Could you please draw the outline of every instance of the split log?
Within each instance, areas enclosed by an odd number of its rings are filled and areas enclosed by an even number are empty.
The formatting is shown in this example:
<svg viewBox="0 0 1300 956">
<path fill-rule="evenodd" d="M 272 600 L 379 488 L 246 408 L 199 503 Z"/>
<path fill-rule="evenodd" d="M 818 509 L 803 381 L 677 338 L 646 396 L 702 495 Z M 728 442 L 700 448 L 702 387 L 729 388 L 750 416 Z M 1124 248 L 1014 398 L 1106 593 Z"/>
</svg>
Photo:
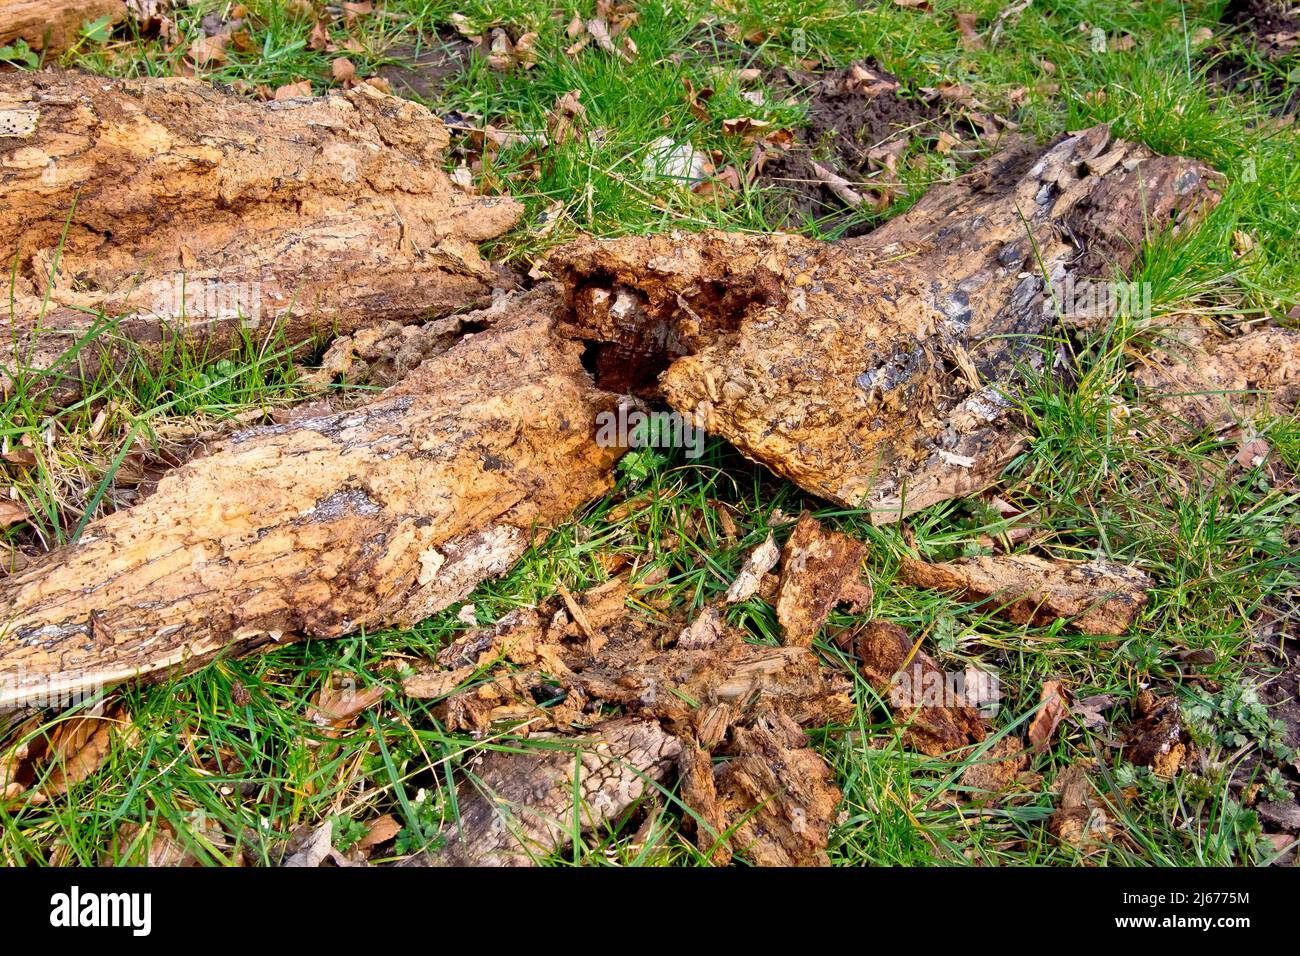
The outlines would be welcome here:
<svg viewBox="0 0 1300 956">
<path fill-rule="evenodd" d="M 486 303 L 497 276 L 480 257 L 475 243 L 498 236 L 516 223 L 521 207 L 510 199 L 466 195 L 440 169 L 448 131 L 426 108 L 364 86 L 319 98 L 260 104 L 188 79 L 115 80 L 71 72 L 15 77 L 0 93 L 0 247 L 7 268 L 18 262 L 12 307 L 0 320 L 0 336 L 18 352 L 0 355 L 0 390 L 5 389 L 4 365 L 47 369 L 104 315 L 114 318 L 104 339 L 127 339 L 153 350 L 180 335 L 216 354 L 243 336 L 295 344 L 320 331 L 344 333 L 383 321 L 413 322 Z M 97 347 L 80 356 L 81 364 L 104 360 Z M 67 376 L 74 381 L 88 370 L 74 367 Z"/>
<path fill-rule="evenodd" d="M 615 407 L 619 397 L 595 389 L 580 363 L 580 347 L 552 336 L 555 292 L 544 288 L 476 316 L 491 329 L 465 338 L 362 408 L 238 433 L 211 452 L 164 476 L 149 499 L 91 524 L 83 538 L 0 582 L 0 704 L 81 691 L 140 675 L 188 670 L 226 649 L 237 651 L 299 637 L 330 637 L 387 624 L 412 624 L 466 596 L 481 579 L 505 571 L 528 545 L 533 526 L 556 522 L 608 488 L 620 449 L 596 446 L 595 415 Z"/>
<path fill-rule="evenodd" d="M 525 752 L 488 754 L 459 791 L 460 824 L 451 831 L 442 849 L 407 861 L 404 865 L 467 866 L 528 866 L 570 843 L 576 819 L 585 831 L 613 822 L 674 771 L 681 749 L 681 742 L 652 721 L 618 720 L 606 723 L 586 737 L 557 740 L 552 748 L 533 745 Z"/>
<path fill-rule="evenodd" d="M 114 24 L 124 21 L 128 12 L 126 0 L 0 0 L 0 46 L 10 45 L 17 40 L 24 40 L 31 49 L 51 53 L 63 52 L 74 44 L 84 25 L 107 18 Z"/>
<path fill-rule="evenodd" d="M 1129 268 L 1150 230 L 1178 228 L 1213 202 L 1208 168 L 1186 159 L 1157 156 L 1098 127 L 1059 139 L 1045 151 L 1018 145 L 987 161 L 953 184 L 934 188 L 906 213 L 865 237 L 829 244 L 789 235 L 754 236 L 713 233 L 580 241 L 555 253 L 548 267 L 566 289 L 571 313 L 563 333 L 591 341 L 598 382 L 611 388 L 663 394 L 672 407 L 810 492 L 845 506 L 868 509 L 876 521 L 891 521 L 933 503 L 974 492 L 992 483 L 1024 443 L 1014 404 L 1028 376 L 1051 374 L 1061 362 L 1049 334 L 1057 325 L 1058 292 Z"/>
</svg>

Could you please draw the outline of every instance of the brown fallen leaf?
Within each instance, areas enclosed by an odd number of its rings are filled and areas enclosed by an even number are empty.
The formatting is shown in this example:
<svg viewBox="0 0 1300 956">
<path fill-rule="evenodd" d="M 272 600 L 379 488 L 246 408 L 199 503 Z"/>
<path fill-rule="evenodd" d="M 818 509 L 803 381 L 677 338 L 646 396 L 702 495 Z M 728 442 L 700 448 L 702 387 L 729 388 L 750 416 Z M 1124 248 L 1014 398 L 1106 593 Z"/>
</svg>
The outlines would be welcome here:
<svg viewBox="0 0 1300 956">
<path fill-rule="evenodd" d="M 559 97 L 547 118 L 547 126 L 552 142 L 563 143 L 577 139 L 586 111 L 580 100 L 581 90 L 572 90 Z"/>
<path fill-rule="evenodd" d="M 1028 728 L 1027 735 L 1032 751 L 1037 752 L 1043 749 L 1052 738 L 1061 721 L 1068 712 L 1064 686 L 1058 681 L 1050 680 L 1044 682 L 1041 690 L 1039 707 Z"/>
<path fill-rule="evenodd" d="M 0 529 L 4 529 L 28 520 L 32 515 L 22 503 L 0 496 Z"/>
<path fill-rule="evenodd" d="M 904 744 L 930 756 L 942 756 L 983 740 L 989 729 L 963 684 L 960 696 L 952 692 L 953 683 L 930 657 L 918 649 L 905 631 L 895 624 L 877 619 L 846 636 L 859 660 L 862 675 L 890 707 L 896 725 L 904 728 Z"/>
<path fill-rule="evenodd" d="M 725 596 L 726 603 L 736 603 L 747 599 L 759 590 L 763 576 L 775 566 L 780 556 L 780 550 L 770 532 L 766 539 L 751 551 L 737 576 L 728 589 Z"/>
<path fill-rule="evenodd" d="M 724 135 L 737 137 L 746 142 L 753 142 L 772 130 L 774 124 L 769 121 L 760 120 L 746 116 L 724 119 L 722 129 Z"/>
<path fill-rule="evenodd" d="M 227 34 L 219 34 L 211 36 L 202 36 L 192 42 L 188 50 L 188 57 L 197 67 L 218 66 L 225 62 L 227 58 L 226 48 L 230 38 Z"/>
<path fill-rule="evenodd" d="M 50 735 L 48 747 L 43 762 L 52 768 L 41 788 L 40 797 L 49 798 L 64 794 L 72 787 L 86 780 L 97 771 L 112 750 L 115 740 L 125 747 L 130 746 L 134 736 L 134 729 L 129 712 L 119 706 L 114 708 L 105 708 L 102 713 L 79 715 L 59 722 Z"/>
<path fill-rule="evenodd" d="M 979 14 L 972 12 L 956 12 L 954 15 L 958 32 L 960 36 L 960 43 L 963 48 L 970 51 L 983 49 L 984 43 L 977 30 Z"/>
<path fill-rule="evenodd" d="M 333 738 L 357 716 L 382 701 L 387 693 L 387 688 L 381 684 L 362 690 L 357 688 L 354 677 L 344 672 L 335 672 L 319 691 L 313 704 L 307 711 L 307 720 L 325 730 L 325 736 Z"/>
<path fill-rule="evenodd" d="M 395 838 L 400 832 L 402 828 L 400 823 L 390 814 L 385 814 L 368 822 L 366 835 L 359 841 L 357 846 L 360 851 L 367 852 Z"/>
<path fill-rule="evenodd" d="M 782 629 L 783 643 L 808 646 L 837 603 L 845 599 L 850 584 L 861 583 L 859 569 L 867 550 L 864 544 L 838 532 L 826 532 L 810 512 L 805 511 L 800 517 L 785 547 L 776 606 L 777 617 Z M 850 596 L 856 602 L 870 603 L 868 585 L 865 593 L 859 588 L 852 589 Z"/>
<path fill-rule="evenodd" d="M 1072 627 L 1085 634 L 1112 636 L 1126 633 L 1145 604 L 1152 581 L 1136 567 L 1116 565 L 1100 561 L 1077 563 L 1022 554 L 962 558 L 951 562 L 932 564 L 905 558 L 901 575 L 906 582 L 921 587 L 962 591 L 969 597 L 992 600 L 999 608 L 999 613 L 1016 623 L 1041 625 L 1055 619 L 1070 619 Z"/>
<path fill-rule="evenodd" d="M 1192 739 L 1182 720 L 1178 701 L 1174 697 L 1158 698 L 1149 690 L 1143 690 L 1136 699 L 1137 718 L 1129 728 L 1125 736 L 1122 753 L 1125 760 L 1136 765 L 1150 767 L 1159 777 L 1170 778 L 1176 775 L 1192 752 Z"/>
<path fill-rule="evenodd" d="M 331 74 L 334 81 L 346 86 L 354 80 L 356 75 L 356 68 L 350 59 L 342 56 L 331 61 Z"/>
<path fill-rule="evenodd" d="M 278 102 L 292 99 L 309 98 L 313 95 L 310 81 L 303 80 L 296 82 L 282 85 L 275 90 L 273 99 Z"/>
</svg>

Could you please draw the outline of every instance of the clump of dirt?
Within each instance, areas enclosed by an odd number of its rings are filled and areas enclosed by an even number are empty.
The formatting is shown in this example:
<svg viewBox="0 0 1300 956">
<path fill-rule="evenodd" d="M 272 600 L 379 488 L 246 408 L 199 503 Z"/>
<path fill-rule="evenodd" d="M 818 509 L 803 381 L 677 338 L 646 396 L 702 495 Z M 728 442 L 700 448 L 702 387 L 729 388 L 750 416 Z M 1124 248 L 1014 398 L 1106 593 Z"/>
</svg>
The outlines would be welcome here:
<svg viewBox="0 0 1300 956">
<path fill-rule="evenodd" d="M 1300 51 L 1300 8 L 1275 0 L 1231 0 L 1220 21 L 1227 27 L 1235 28 L 1234 35 L 1244 40 L 1246 46 L 1254 55 L 1269 61 L 1276 61 Z M 1213 45 L 1207 52 L 1213 61 L 1208 74 L 1212 82 L 1227 91 L 1256 92 L 1275 97 L 1285 92 L 1288 84 L 1281 75 L 1263 73 L 1240 48 L 1229 41 Z M 1293 94 L 1273 110 L 1280 115 L 1293 114 L 1300 106 L 1300 101 Z"/>
<path fill-rule="evenodd" d="M 411 99 L 436 102 L 451 79 L 466 71 L 473 57 L 484 53 L 484 47 L 453 31 L 445 31 L 417 45 L 401 45 L 387 51 L 386 55 L 398 61 L 380 68 L 379 75 L 388 81 L 395 94 Z"/>
<path fill-rule="evenodd" d="M 809 220 L 816 220 L 823 230 L 853 237 L 870 231 L 875 224 L 864 220 L 861 209 L 849 208 L 813 167 L 817 165 L 849 181 L 859 181 L 869 172 L 871 152 L 901 137 L 914 137 L 937 131 L 943 108 L 930 106 L 906 93 L 896 79 L 883 71 L 861 66 L 812 74 L 781 68 L 768 78 L 772 87 L 789 90 L 792 97 L 808 101 L 807 119 L 792 147 L 766 159 L 757 182 L 768 189 L 767 220 L 773 227 L 797 228 Z M 874 79 L 864 83 L 859 77 L 867 71 Z"/>
</svg>

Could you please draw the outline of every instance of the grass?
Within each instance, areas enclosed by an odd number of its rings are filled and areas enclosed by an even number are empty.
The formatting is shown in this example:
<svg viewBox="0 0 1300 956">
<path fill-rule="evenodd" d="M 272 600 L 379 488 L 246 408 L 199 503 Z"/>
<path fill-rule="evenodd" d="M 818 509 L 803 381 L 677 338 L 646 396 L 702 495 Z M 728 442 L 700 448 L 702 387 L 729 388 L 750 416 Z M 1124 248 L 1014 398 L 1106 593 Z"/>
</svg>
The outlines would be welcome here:
<svg viewBox="0 0 1300 956">
<path fill-rule="evenodd" d="M 529 551 L 503 579 L 481 585 L 470 600 L 481 624 L 554 593 L 600 583 L 618 562 L 635 562 L 647 605 L 680 611 L 720 597 L 750 548 L 805 507 L 868 544 L 875 605 L 860 616 L 837 610 L 827 633 L 870 615 L 900 622 L 947 668 L 996 667 L 1005 695 L 996 730 L 1022 734 L 1045 679 L 1062 679 L 1079 698 L 1107 693 L 1126 703 L 1148 684 L 1177 695 L 1193 719 L 1201 758 L 1172 783 L 1116 762 L 1106 733 L 1067 725 L 1031 768 L 1039 775 L 996 806 L 971 803 L 959 773 L 978 753 L 953 761 L 906 752 L 874 692 L 859 683 L 853 722 L 812 733 L 846 795 L 830 848 L 837 864 L 1260 864 L 1279 853 L 1229 780 L 1251 751 L 1276 746 L 1276 727 L 1250 703 L 1247 666 L 1262 609 L 1290 602 L 1300 585 L 1300 510 L 1294 478 L 1275 487 L 1269 470 L 1234 467 L 1235 442 L 1207 435 L 1175 441 L 1144 413 L 1127 373 L 1136 354 L 1154 343 L 1151 324 L 1127 315 L 1100 336 L 1071 340 L 1080 379 L 1069 391 L 1046 383 L 1024 399 L 1033 440 L 1008 470 L 1001 498 L 1032 520 L 1034 548 L 1065 557 L 1103 556 L 1140 565 L 1158 584 L 1133 633 L 1105 643 L 1059 626 L 1013 626 L 982 604 L 898 583 L 901 557 L 983 554 L 1014 522 L 977 499 L 933 506 L 900 526 L 875 527 L 854 511 L 831 510 L 713 441 L 697 461 L 671 454 L 640 456 L 615 489 Z M 373 75 L 402 46 L 450 35 L 451 16 L 540 33 L 536 67 L 504 75 L 477 61 L 450 79 L 433 107 L 439 114 L 516 131 L 543 130 L 559 96 L 579 89 L 590 136 L 551 146 L 539 160 L 524 147 L 504 148 L 479 175 L 484 187 L 509 189 L 528 209 L 524 223 L 490 250 L 495 257 L 524 263 L 579 231 L 610 235 L 711 227 L 766 230 L 764 190 L 748 186 L 732 201 L 698 195 L 643 173 L 652 143 L 664 136 L 739 163 L 749 149 L 723 134 L 721 120 L 734 115 L 797 125 L 805 108 L 762 80 L 760 105 L 716 70 L 872 59 L 914 91 L 943 82 L 967 84 L 981 101 L 1041 139 L 1102 121 L 1157 150 L 1198 157 L 1224 173 L 1222 201 L 1199 228 L 1151 242 L 1136 280 L 1152 283 L 1154 322 L 1196 313 L 1230 324 L 1284 316 L 1297 302 L 1300 248 L 1300 136 L 1272 112 L 1296 95 L 1300 61 L 1262 62 L 1217 23 L 1223 2 L 1065 0 L 1031 5 L 991 36 L 1003 2 L 933 0 L 928 11 L 846 0 L 733 0 L 729 3 L 648 1 L 630 32 L 640 52 L 626 64 L 593 48 L 566 56 L 569 10 L 535 0 L 458 3 L 389 0 L 383 14 L 332 27 L 335 42 L 356 38 L 358 75 Z M 0 860 L 28 864 L 138 861 L 156 833 L 169 833 L 202 863 L 269 862 L 297 828 L 333 820 L 337 844 L 356 840 L 364 822 L 388 812 L 401 824 L 395 855 L 427 846 L 457 814 L 454 783 L 476 753 L 537 742 L 447 734 L 427 704 L 395 694 L 333 737 L 307 717 L 322 683 L 342 672 L 362 687 L 391 683 L 392 669 L 434 653 L 465 628 L 455 607 L 409 630 L 307 642 L 246 659 L 221 661 L 165 687 L 118 691 L 138 735 L 87 781 L 47 803 L 0 803 Z M 29 447 L 36 462 L 4 477 L 35 517 L 0 538 L 32 550 L 72 541 L 90 518 L 132 500 L 119 475 L 135 449 L 162 450 L 302 399 L 287 343 L 254 343 L 220 362 L 179 351 L 152 369 L 133 362 L 95 378 L 82 401 L 65 409 L 41 401 L 40 381 L 20 381 L 0 403 L 0 451 Z M 222 83 L 275 86 L 308 78 L 319 93 L 330 87 L 330 53 L 308 49 L 309 17 L 284 4 L 255 0 L 247 47 L 209 75 Z M 560 865 L 691 865 L 705 862 L 682 827 L 683 811 L 670 788 L 656 795 L 652 839 L 632 841 L 643 816 L 581 839 L 550 862 Z M 1045 829 L 1061 769 L 1088 759 L 1116 835 L 1083 852 L 1055 843 Z M 85 39 L 66 62 L 113 76 L 169 75 L 183 70 L 182 50 L 121 32 L 107 41 Z M 1300 467 L 1300 423 L 1294 415 L 1254 423 L 1292 474 Z M 727 610 L 728 620 L 762 643 L 777 640 L 774 610 L 756 597 Z M 1258 69 L 1262 81 L 1226 87 L 1206 78 L 1216 62 L 1232 56 Z M 193 40 L 205 13 L 229 14 L 229 4 L 203 2 L 176 13 L 177 29 Z M 924 162 L 906 172 L 908 197 L 960 169 Z M 984 49 L 963 49 L 952 15 L 978 11 Z M 717 88 L 704 120 L 686 108 L 684 82 Z M 1170 655 L 1199 647 L 1215 652 L 1193 675 Z M 721 507 L 738 526 L 728 538 Z"/>
</svg>

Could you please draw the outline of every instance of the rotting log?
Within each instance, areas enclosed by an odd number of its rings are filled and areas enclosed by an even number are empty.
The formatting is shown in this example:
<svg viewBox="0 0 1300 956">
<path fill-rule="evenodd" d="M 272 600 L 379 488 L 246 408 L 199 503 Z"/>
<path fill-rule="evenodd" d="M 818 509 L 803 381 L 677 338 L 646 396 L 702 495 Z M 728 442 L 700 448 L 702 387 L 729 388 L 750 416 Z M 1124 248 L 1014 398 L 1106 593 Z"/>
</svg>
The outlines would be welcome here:
<svg viewBox="0 0 1300 956">
<path fill-rule="evenodd" d="M 163 477 L 149 499 L 92 523 L 78 543 L 54 552 L 0 583 L 0 704 L 68 695 L 137 676 L 189 670 L 225 650 L 236 652 L 299 637 L 334 637 L 362 628 L 417 622 L 467 595 L 481 579 L 504 572 L 528 546 L 533 528 L 559 521 L 608 488 L 620 449 L 599 447 L 593 439 L 595 416 L 616 406 L 620 397 L 596 389 L 580 363 L 580 347 L 551 334 L 556 293 L 547 286 L 478 315 L 491 329 L 466 337 L 366 405 L 353 410 L 245 431 Z"/>
<path fill-rule="evenodd" d="M 125 0 L 0 0 L 0 47 L 22 40 L 33 50 L 57 53 L 68 49 L 76 40 L 85 24 L 107 19 L 111 23 L 119 23 L 127 17 L 128 6 Z"/>
<path fill-rule="evenodd" d="M 360 410 L 245 433 L 167 477 L 143 503 L 90 525 L 83 540 L 0 582 L 0 702 L 194 665 L 219 653 L 299 636 L 336 636 L 361 627 L 416 621 L 463 596 L 481 579 L 504 570 L 524 548 L 530 523 L 558 520 L 605 490 L 620 450 L 596 445 L 595 416 L 618 405 L 620 393 L 656 394 L 815 494 L 891 518 L 993 482 L 1022 440 L 1011 399 L 1023 370 L 1056 363 L 1046 282 L 1100 275 L 1131 263 L 1148 228 L 1181 223 L 1210 201 L 1205 167 L 1116 141 L 1102 127 L 1065 138 L 1044 151 L 1016 146 L 953 185 L 934 190 L 902 217 L 863 239 L 831 245 L 786 235 L 759 237 L 710 234 L 578 243 L 552 260 L 561 287 L 501 299 L 492 309 L 467 316 L 460 341 Z M 320 115 L 353 103 L 331 99 L 301 106 Z M 386 123 L 405 109 L 385 99 L 376 108 Z"/>
<path fill-rule="evenodd" d="M 476 243 L 498 236 L 516 224 L 521 207 L 511 199 L 470 195 L 456 189 L 440 168 L 448 131 L 428 109 L 363 85 L 324 97 L 261 104 L 189 79 L 116 80 L 75 73 L 38 73 L 11 77 L 0 92 L 0 248 L 7 270 L 17 264 L 11 305 L 0 318 L 0 392 L 5 388 L 5 368 L 47 369 L 105 315 L 111 319 L 104 342 L 128 339 L 154 350 L 180 336 L 214 354 L 247 336 L 294 345 L 317 332 L 345 333 L 382 321 L 413 322 L 485 304 L 500 278 L 480 256 Z M 86 363 L 104 360 L 99 346 L 81 352 L 64 379 L 74 387 Z"/>
<path fill-rule="evenodd" d="M 892 521 L 923 507 L 988 487 L 1021 448 L 1026 437 L 1016 412 L 1016 398 L 1034 376 L 1057 374 L 1067 361 L 1057 348 L 1061 298 L 1091 280 L 1108 280 L 1129 268 L 1150 233 L 1184 227 L 1214 201 L 1211 170 L 1191 160 L 1155 155 L 1098 127 L 1059 139 L 1044 151 L 1022 143 L 991 158 L 955 182 L 931 190 L 907 212 L 865 237 L 828 244 L 790 235 L 680 234 L 577 242 L 554 253 L 547 268 L 566 290 L 570 308 L 562 332 L 589 341 L 598 383 L 665 398 L 673 408 L 815 495 L 846 506 L 869 509 L 875 521 Z"/>
</svg>

